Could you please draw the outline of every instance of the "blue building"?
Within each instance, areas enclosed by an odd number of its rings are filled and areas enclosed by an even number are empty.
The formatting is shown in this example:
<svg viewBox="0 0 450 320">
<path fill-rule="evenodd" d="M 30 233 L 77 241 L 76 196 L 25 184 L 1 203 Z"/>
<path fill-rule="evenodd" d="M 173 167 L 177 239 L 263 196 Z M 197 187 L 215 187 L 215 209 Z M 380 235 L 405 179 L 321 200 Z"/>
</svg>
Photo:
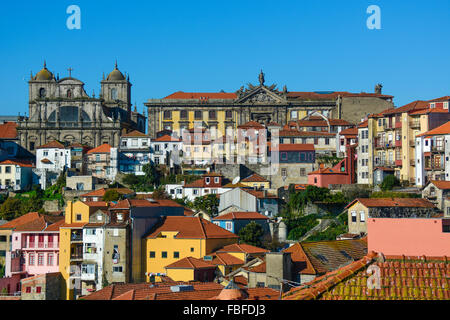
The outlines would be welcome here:
<svg viewBox="0 0 450 320">
<path fill-rule="evenodd" d="M 268 221 L 269 221 L 269 218 L 257 212 L 230 212 L 212 219 L 213 223 L 233 233 L 238 234 L 240 230 L 253 221 L 262 226 L 265 234 L 270 232 Z"/>
</svg>

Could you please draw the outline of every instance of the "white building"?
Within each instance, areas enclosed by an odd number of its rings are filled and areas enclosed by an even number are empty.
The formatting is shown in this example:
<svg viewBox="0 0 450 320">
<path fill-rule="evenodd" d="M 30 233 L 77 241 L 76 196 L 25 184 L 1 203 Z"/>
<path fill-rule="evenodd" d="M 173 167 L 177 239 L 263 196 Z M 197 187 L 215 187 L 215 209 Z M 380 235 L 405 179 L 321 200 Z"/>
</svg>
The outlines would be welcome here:
<svg viewBox="0 0 450 320">
<path fill-rule="evenodd" d="M 118 158 L 118 165 L 119 171 L 126 174 L 145 175 L 143 171 L 143 165 L 150 163 L 151 158 L 150 149 L 151 141 L 149 136 L 142 133 L 138 131 L 133 131 L 129 133 L 124 135 L 120 139 L 120 144 Z"/>
<path fill-rule="evenodd" d="M 183 188 L 183 196 L 186 197 L 190 201 L 194 201 L 196 197 L 206 196 L 210 194 L 222 194 L 230 189 L 223 187 L 223 175 L 216 173 L 203 174 L 202 178 L 188 184 L 185 184 Z"/>
<path fill-rule="evenodd" d="M 182 151 L 182 140 L 178 138 L 168 135 L 164 135 L 151 141 L 151 159 L 155 165 L 163 164 L 172 168 L 175 164 L 178 165 L 182 162 L 179 156 L 180 151 Z"/>
<path fill-rule="evenodd" d="M 443 181 L 450 181 L 450 121 L 441 126 L 419 135 L 416 137 L 415 158 L 416 185 L 422 187 L 432 180 Z"/>
<path fill-rule="evenodd" d="M 31 162 L 28 162 L 24 160 L 5 160 L 0 163 L 0 189 L 6 189 L 11 188 L 15 191 L 23 190 L 32 185 L 32 170 L 34 166 Z"/>
<path fill-rule="evenodd" d="M 34 171 L 38 179 L 37 183 L 41 185 L 41 188 L 45 190 L 49 186 L 54 184 L 57 178 L 60 174 L 71 166 L 71 153 L 70 148 L 66 149 L 65 146 L 57 141 L 53 141 L 48 143 L 37 148 L 36 153 L 36 168 Z"/>
<path fill-rule="evenodd" d="M 182 184 L 167 184 L 165 185 L 165 189 L 166 193 L 170 195 L 173 199 L 182 199 L 184 196 L 183 190 L 184 184 L 184 182 L 180 183 Z"/>
<path fill-rule="evenodd" d="M 369 134 L 368 123 L 369 122 L 365 121 L 358 125 L 358 147 L 356 148 L 357 152 L 357 184 L 371 184 L 369 172 Z"/>
</svg>

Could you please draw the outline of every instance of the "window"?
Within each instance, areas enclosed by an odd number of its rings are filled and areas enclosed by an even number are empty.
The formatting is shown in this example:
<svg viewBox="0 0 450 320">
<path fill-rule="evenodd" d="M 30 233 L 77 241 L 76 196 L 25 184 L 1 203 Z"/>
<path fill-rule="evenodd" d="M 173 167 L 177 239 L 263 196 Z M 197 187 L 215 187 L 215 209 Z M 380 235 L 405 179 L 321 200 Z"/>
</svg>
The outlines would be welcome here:
<svg viewBox="0 0 450 320">
<path fill-rule="evenodd" d="M 119 229 L 118 228 L 114 228 L 113 231 L 113 236 L 117 236 L 115 237 L 119 236 Z"/>
<path fill-rule="evenodd" d="M 42 287 L 38 286 L 36 288 L 36 293 L 41 293 L 41 288 Z"/>
<path fill-rule="evenodd" d="M 179 257 L 179 252 L 175 251 L 173 255 L 174 258 L 178 259 Z"/>
<path fill-rule="evenodd" d="M 82 214 L 76 214 L 76 219 L 77 221 L 81 221 L 82 219 Z"/>
<path fill-rule="evenodd" d="M 11 167 L 10 166 L 6 166 L 5 169 L 5 173 L 11 173 Z"/>
<path fill-rule="evenodd" d="M 116 100 L 118 99 L 117 90 L 116 88 L 112 88 L 111 91 L 111 98 L 112 100 Z"/>
<path fill-rule="evenodd" d="M 205 179 L 206 184 L 209 184 L 210 183 L 210 179 L 211 178 L 207 177 Z"/>
<path fill-rule="evenodd" d="M 226 224 L 226 230 L 231 231 L 232 229 L 232 222 L 227 221 Z"/>
<path fill-rule="evenodd" d="M 138 147 L 138 139 L 132 139 L 132 146 L 136 147 L 137 145 Z"/>
<path fill-rule="evenodd" d="M 122 273 L 123 271 L 123 267 L 121 266 L 113 266 L 113 273 Z"/>
<path fill-rule="evenodd" d="M 26 293 L 31 293 L 31 287 L 26 287 Z"/>
<path fill-rule="evenodd" d="M 103 218 L 101 214 L 98 214 L 97 217 L 97 221 L 102 221 Z M 95 235 L 95 229 L 93 229 L 94 233 Z"/>
<path fill-rule="evenodd" d="M 305 175 L 306 177 L 306 169 L 304 168 L 300 168 L 300 176 L 304 177 Z"/>
<path fill-rule="evenodd" d="M 329 138 L 325 138 L 325 145 L 329 145 L 330 141 L 330 139 Z"/>
<path fill-rule="evenodd" d="M 216 120 L 217 118 L 216 111 L 212 110 L 210 111 L 209 112 L 209 119 L 212 120 Z"/>
<path fill-rule="evenodd" d="M 49 253 L 47 257 L 47 265 L 49 266 L 53 266 L 53 253 Z"/>
<path fill-rule="evenodd" d="M 30 147 L 30 151 L 36 150 L 35 149 L 35 142 L 30 142 L 29 146 L 30 145 L 29 149 Z"/>
<path fill-rule="evenodd" d="M 282 160 L 286 161 L 288 157 L 287 154 L 287 152 L 282 152 L 281 155 L 281 160 Z"/>
<path fill-rule="evenodd" d="M 298 112 L 296 111 L 291 111 L 291 119 L 297 119 L 298 117 Z"/>
<path fill-rule="evenodd" d="M 163 116 L 165 120 L 173 118 L 171 116 L 171 111 L 164 111 Z"/>
<path fill-rule="evenodd" d="M 360 222 L 365 222 L 365 212 L 364 211 L 360 211 Z"/>
<path fill-rule="evenodd" d="M 282 168 L 281 171 L 281 176 L 283 177 L 287 177 L 287 169 L 286 168 Z"/>
<path fill-rule="evenodd" d="M 45 98 L 46 94 L 46 92 L 45 88 L 41 88 L 39 91 L 39 97 L 41 98 Z"/>
<path fill-rule="evenodd" d="M 356 223 L 357 222 L 356 211 L 353 211 L 351 212 L 352 222 Z"/>
<path fill-rule="evenodd" d="M 6 257 L 6 251 L 4 250 L 0 250 L 0 257 Z"/>
<path fill-rule="evenodd" d="M 96 233 L 96 229 L 86 229 L 86 235 L 95 235 Z M 101 221 L 101 215 L 99 215 L 100 219 Z"/>
<path fill-rule="evenodd" d="M 98 153 L 96 156 L 96 161 L 100 161 L 101 159 L 100 160 L 100 156 Z"/>
<path fill-rule="evenodd" d="M 220 182 L 219 177 L 215 177 L 214 179 L 214 183 L 218 184 Z"/>
<path fill-rule="evenodd" d="M 35 255 L 34 253 L 30 253 L 29 256 L 29 264 L 30 266 L 34 266 L 35 262 Z"/>
<path fill-rule="evenodd" d="M 194 247 L 191 247 L 190 250 L 192 252 L 194 252 Z"/>
<path fill-rule="evenodd" d="M 202 111 L 196 111 L 195 110 L 194 115 L 195 120 L 202 120 L 203 118 Z"/>
<path fill-rule="evenodd" d="M 227 110 L 225 113 L 225 117 L 228 119 L 232 118 L 232 111 L 231 110 Z"/>
<path fill-rule="evenodd" d="M 149 254 L 150 259 L 151 258 L 155 258 L 156 256 L 156 255 L 155 251 L 150 251 Z"/>
<path fill-rule="evenodd" d="M 168 252 L 164 251 L 163 250 L 161 258 L 162 257 L 163 258 L 167 258 L 167 253 Z"/>
<path fill-rule="evenodd" d="M 180 112 L 180 119 L 186 119 L 188 118 L 188 114 L 187 110 L 183 110 L 181 111 Z"/>
</svg>

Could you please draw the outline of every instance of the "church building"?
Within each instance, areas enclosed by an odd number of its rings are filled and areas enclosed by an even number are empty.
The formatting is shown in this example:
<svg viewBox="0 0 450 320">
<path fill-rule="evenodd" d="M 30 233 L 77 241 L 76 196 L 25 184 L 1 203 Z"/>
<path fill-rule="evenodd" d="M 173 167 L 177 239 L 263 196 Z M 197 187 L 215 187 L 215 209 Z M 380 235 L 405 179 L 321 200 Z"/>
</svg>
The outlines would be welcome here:
<svg viewBox="0 0 450 320">
<path fill-rule="evenodd" d="M 71 76 L 73 69 L 69 68 L 69 76 L 61 79 L 48 70 L 45 62 L 43 69 L 35 75 L 31 74 L 29 82 L 29 112 L 28 117 L 19 117 L 17 124 L 17 131 L 20 145 L 34 153 L 37 147 L 56 140 L 66 144 L 79 143 L 91 147 L 96 147 L 103 144 L 107 144 L 118 148 L 121 135 L 134 130 L 145 132 L 146 117 L 135 110 L 131 110 L 131 85 L 128 75 L 126 78 L 118 68 L 116 63 L 115 68 L 107 77 L 103 76 L 100 95 L 97 99 L 94 92 L 90 97 L 85 91 L 83 82 Z"/>
</svg>

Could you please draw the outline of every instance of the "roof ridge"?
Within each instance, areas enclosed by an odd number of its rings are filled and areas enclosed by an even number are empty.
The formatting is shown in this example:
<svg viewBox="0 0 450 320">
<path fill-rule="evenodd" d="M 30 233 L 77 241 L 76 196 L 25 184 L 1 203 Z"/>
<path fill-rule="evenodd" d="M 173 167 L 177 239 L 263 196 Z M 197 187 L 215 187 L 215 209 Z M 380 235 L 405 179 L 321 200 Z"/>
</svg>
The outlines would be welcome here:
<svg viewBox="0 0 450 320">
<path fill-rule="evenodd" d="M 196 217 L 198 220 L 199 221 L 202 232 L 205 238 L 206 239 L 207 239 L 207 235 L 205 229 L 203 225 L 203 223 L 200 217 Z"/>
</svg>

